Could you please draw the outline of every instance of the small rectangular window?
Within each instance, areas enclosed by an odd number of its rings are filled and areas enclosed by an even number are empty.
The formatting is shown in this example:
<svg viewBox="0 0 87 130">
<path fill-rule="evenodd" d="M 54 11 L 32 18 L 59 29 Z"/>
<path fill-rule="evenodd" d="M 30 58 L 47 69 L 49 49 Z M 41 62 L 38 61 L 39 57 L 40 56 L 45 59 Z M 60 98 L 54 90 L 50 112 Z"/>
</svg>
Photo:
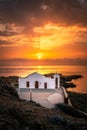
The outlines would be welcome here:
<svg viewBox="0 0 87 130">
<path fill-rule="evenodd" d="M 28 80 L 26 83 L 26 87 L 30 87 L 30 84 Z"/>
</svg>

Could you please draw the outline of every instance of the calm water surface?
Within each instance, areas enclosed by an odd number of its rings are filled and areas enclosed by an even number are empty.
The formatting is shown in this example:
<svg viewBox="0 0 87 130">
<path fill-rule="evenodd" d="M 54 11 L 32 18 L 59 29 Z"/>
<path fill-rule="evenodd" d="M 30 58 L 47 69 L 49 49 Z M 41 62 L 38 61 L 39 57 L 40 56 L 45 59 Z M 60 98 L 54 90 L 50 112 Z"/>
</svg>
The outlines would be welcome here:
<svg viewBox="0 0 87 130">
<path fill-rule="evenodd" d="M 56 72 L 64 74 L 62 75 L 67 75 L 80 74 L 84 76 L 84 78 L 81 78 L 77 80 L 73 80 L 73 82 L 78 86 L 75 88 L 69 90 L 82 93 L 87 93 L 87 66 L 18 66 L 14 67 L 14 66 L 9 67 L 7 66 L 6 68 L 2 67 L 1 69 L 0 67 L 0 76 L 19 76 L 23 77 L 28 75 L 33 72 L 38 72 L 42 74 L 50 73 L 54 72 L 54 73 Z"/>
</svg>

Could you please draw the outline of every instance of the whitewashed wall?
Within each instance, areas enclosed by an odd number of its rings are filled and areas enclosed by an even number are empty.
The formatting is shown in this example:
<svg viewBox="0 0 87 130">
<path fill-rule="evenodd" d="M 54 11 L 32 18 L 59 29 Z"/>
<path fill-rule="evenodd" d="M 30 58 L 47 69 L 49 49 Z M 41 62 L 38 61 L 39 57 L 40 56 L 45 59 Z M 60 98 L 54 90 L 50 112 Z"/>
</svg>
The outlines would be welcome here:
<svg viewBox="0 0 87 130">
<path fill-rule="evenodd" d="M 54 81 L 57 77 L 58 79 L 58 88 L 60 88 L 60 75 L 59 74 L 55 74 L 54 77 Z"/>
<path fill-rule="evenodd" d="M 31 86 L 28 88 L 32 89 L 36 88 L 35 87 L 35 81 L 39 81 L 39 87 L 40 89 L 44 89 L 44 83 L 47 83 L 47 89 L 55 89 L 55 78 L 58 78 L 58 89 L 60 86 L 60 76 L 57 74 L 54 75 L 54 78 L 48 77 L 46 77 L 42 75 L 37 73 L 34 73 L 24 78 L 19 78 L 19 88 L 27 88 L 26 86 L 26 82 L 29 81 L 30 82 L 29 86 Z"/>
</svg>

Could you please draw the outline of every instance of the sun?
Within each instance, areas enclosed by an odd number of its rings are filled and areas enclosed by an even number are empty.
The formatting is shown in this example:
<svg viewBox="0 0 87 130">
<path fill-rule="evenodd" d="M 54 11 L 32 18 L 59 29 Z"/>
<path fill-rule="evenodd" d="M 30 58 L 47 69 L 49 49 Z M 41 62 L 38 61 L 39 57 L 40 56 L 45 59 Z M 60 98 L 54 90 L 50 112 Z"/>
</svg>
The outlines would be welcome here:
<svg viewBox="0 0 87 130">
<path fill-rule="evenodd" d="M 42 53 L 38 53 L 37 55 L 37 59 L 40 60 L 42 59 Z"/>
</svg>

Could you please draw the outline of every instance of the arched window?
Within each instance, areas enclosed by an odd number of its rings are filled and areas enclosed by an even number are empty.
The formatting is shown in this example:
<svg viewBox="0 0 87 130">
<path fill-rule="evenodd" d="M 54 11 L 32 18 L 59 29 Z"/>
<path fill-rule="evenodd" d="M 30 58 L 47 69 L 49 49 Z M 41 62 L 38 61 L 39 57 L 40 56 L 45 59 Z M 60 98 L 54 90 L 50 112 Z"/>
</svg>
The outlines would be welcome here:
<svg viewBox="0 0 87 130">
<path fill-rule="evenodd" d="M 35 88 L 39 88 L 39 82 L 37 81 L 35 81 Z"/>
<path fill-rule="evenodd" d="M 30 82 L 28 80 L 26 83 L 26 87 L 30 87 Z"/>
</svg>

